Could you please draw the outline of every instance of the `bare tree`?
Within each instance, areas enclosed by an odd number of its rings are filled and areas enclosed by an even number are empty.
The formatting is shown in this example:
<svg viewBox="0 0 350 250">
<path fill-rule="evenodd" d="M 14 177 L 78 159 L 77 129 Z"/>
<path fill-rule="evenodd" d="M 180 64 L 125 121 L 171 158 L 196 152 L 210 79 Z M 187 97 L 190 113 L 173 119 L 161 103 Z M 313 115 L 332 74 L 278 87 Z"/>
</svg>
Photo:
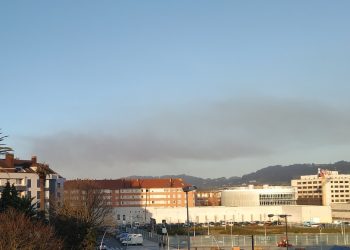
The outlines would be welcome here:
<svg viewBox="0 0 350 250">
<path fill-rule="evenodd" d="M 69 186 L 65 186 L 65 198 L 63 206 L 61 208 L 61 213 L 66 214 L 72 214 L 79 218 L 93 227 L 97 227 L 102 225 L 106 219 L 108 219 L 112 212 L 112 208 L 110 204 L 108 204 L 108 199 L 106 199 L 103 190 L 91 180 L 76 180 L 73 184 Z"/>
<path fill-rule="evenodd" d="M 65 185 L 65 189 L 64 202 L 62 203 L 51 201 L 50 205 L 51 215 L 50 222 L 55 225 L 56 232 L 64 239 L 65 247 L 71 249 L 94 249 L 96 238 L 96 229 L 104 223 L 112 215 L 112 208 L 108 203 L 107 199 L 105 199 L 103 190 L 97 186 L 93 181 L 85 180 L 80 180 L 69 183 L 71 185 Z"/>
<path fill-rule="evenodd" d="M 40 221 L 34 221 L 32 220 L 24 214 L 13 209 L 9 209 L 4 212 L 0 214 L 0 249 L 16 249 L 31 250 L 58 249 L 63 249 L 63 242 L 56 237 L 54 231 L 50 226 L 42 224 Z"/>
</svg>

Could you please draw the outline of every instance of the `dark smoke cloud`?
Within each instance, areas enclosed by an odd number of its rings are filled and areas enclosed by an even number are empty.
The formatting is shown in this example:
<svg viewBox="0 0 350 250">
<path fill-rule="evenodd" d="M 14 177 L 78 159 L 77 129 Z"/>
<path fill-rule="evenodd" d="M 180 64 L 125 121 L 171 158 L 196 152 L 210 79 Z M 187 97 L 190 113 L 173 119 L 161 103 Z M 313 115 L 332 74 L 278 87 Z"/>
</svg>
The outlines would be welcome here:
<svg viewBox="0 0 350 250">
<path fill-rule="evenodd" d="M 209 168 L 215 166 L 215 162 L 228 162 L 239 158 L 254 159 L 269 155 L 282 154 L 288 151 L 302 148 L 306 150 L 328 145 L 350 145 L 350 125 L 349 110 L 344 107 L 335 107 L 317 102 L 294 100 L 270 99 L 257 99 L 253 100 L 230 100 L 185 108 L 158 113 L 129 128 L 106 129 L 101 123 L 100 128 L 103 133 L 92 129 L 90 133 L 84 133 L 77 131 L 65 131 L 32 140 L 33 152 L 41 157 L 69 177 L 86 177 L 97 178 L 106 177 L 115 178 L 134 174 L 145 173 L 151 175 L 169 174 L 181 164 L 188 166 L 188 161 L 192 164 L 203 165 L 203 174 L 221 170 Z M 212 163 L 209 167 L 208 162 Z"/>
</svg>

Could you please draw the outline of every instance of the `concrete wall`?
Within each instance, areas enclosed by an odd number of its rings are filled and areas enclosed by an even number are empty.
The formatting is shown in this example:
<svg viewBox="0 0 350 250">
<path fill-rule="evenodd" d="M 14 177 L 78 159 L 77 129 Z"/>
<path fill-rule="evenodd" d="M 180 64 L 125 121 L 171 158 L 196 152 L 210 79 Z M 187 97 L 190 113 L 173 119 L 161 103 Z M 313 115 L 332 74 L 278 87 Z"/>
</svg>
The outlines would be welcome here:
<svg viewBox="0 0 350 250">
<path fill-rule="evenodd" d="M 226 207 L 222 206 L 214 207 L 193 207 L 189 208 L 190 221 L 200 223 L 210 222 L 229 221 L 241 222 L 246 221 L 266 221 L 270 220 L 267 214 L 288 214 L 288 222 L 301 223 L 305 221 L 309 221 L 311 217 L 319 217 L 321 223 L 328 223 L 332 222 L 331 210 L 329 206 L 302 206 L 295 205 L 291 206 L 271 206 L 241 207 Z M 155 218 L 158 224 L 164 219 L 169 223 L 184 223 L 186 220 L 186 208 L 147 208 L 146 215 L 146 223 L 149 223 L 150 218 Z M 120 215 L 120 219 L 117 223 L 122 223 L 124 214 L 126 223 L 129 223 L 137 221 L 144 223 L 145 208 L 125 207 L 122 208 L 116 208 L 114 212 L 115 216 Z"/>
</svg>

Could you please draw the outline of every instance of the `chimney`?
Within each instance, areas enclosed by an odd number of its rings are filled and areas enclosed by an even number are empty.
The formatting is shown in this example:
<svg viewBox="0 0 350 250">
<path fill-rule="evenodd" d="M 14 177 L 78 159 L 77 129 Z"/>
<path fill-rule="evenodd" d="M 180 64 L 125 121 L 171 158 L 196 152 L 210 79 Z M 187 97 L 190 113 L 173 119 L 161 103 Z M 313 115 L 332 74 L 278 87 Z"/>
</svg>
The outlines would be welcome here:
<svg viewBox="0 0 350 250">
<path fill-rule="evenodd" d="M 32 165 L 36 165 L 37 163 L 37 157 L 36 156 L 32 156 L 31 163 L 32 161 Z"/>
<path fill-rule="evenodd" d="M 14 156 L 13 154 L 7 153 L 6 156 L 5 161 L 6 165 L 10 168 L 14 168 Z"/>
</svg>

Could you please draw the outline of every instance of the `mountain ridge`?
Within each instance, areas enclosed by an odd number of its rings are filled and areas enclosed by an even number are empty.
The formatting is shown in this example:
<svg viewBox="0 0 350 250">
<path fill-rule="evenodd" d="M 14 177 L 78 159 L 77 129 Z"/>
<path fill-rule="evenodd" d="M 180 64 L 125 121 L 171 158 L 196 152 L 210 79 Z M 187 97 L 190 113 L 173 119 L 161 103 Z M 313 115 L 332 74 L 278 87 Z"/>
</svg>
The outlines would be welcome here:
<svg viewBox="0 0 350 250">
<path fill-rule="evenodd" d="M 286 166 L 278 165 L 269 166 L 248 174 L 243 175 L 242 177 L 234 176 L 230 177 L 208 178 L 204 178 L 192 176 L 184 174 L 174 175 L 150 176 L 136 176 L 136 175 L 125 177 L 126 178 L 134 178 L 143 179 L 148 178 L 152 179 L 161 178 L 182 178 L 185 182 L 196 186 L 200 189 L 204 189 L 223 188 L 232 186 L 253 184 L 258 185 L 262 184 L 279 185 L 290 185 L 290 180 L 300 178 L 301 175 L 308 175 L 317 174 L 318 168 L 326 169 L 339 172 L 339 174 L 350 174 L 350 162 L 344 161 L 339 161 L 331 164 L 317 164 L 313 163 L 295 164 Z"/>
</svg>

